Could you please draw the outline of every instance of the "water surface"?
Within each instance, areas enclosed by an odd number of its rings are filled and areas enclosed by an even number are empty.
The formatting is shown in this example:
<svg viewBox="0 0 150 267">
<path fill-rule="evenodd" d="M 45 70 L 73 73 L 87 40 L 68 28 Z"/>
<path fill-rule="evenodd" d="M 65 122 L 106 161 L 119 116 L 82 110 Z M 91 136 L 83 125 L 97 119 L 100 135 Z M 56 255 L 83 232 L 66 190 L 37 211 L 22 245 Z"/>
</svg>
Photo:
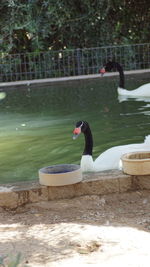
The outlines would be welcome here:
<svg viewBox="0 0 150 267">
<path fill-rule="evenodd" d="M 113 146 L 124 144 L 139 142 L 143 142 L 145 136 L 149 134 L 150 114 L 150 99 L 127 99 L 124 101 L 118 99 L 117 92 L 118 77 L 105 77 L 98 79 L 77 81 L 52 84 L 48 86 L 44 85 L 39 87 L 22 87 L 10 89 L 5 89 L 6 94 L 6 98 L 0 101 L 0 183 L 3 183 L 38 179 L 38 170 L 43 167 L 58 164 L 79 164 L 84 144 L 84 139 L 82 135 L 76 140 L 72 140 L 72 133 L 75 123 L 80 120 L 85 120 L 89 122 L 93 133 L 94 143 L 93 157 L 95 158 L 103 151 Z M 144 83 L 149 82 L 149 76 L 147 73 L 142 75 L 126 76 L 126 89 L 134 89 Z"/>
</svg>

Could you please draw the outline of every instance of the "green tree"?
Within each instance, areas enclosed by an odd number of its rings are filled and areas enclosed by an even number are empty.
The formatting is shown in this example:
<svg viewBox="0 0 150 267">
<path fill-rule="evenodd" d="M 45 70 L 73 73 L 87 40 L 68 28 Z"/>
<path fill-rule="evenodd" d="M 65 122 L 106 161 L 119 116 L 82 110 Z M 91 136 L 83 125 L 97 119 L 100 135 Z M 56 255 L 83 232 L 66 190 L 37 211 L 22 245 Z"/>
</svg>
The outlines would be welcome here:
<svg viewBox="0 0 150 267">
<path fill-rule="evenodd" d="M 149 42 L 150 36 L 149 26 L 150 16 L 150 0 L 84 0 L 29 0 L 1 0 L 0 5 L 0 11 L 1 15 L 0 22 L 0 47 L 2 52 L 12 53 L 16 53 L 36 51 L 46 51 L 50 49 L 55 50 L 67 48 L 75 48 L 92 47 L 106 45 L 136 43 Z"/>
</svg>

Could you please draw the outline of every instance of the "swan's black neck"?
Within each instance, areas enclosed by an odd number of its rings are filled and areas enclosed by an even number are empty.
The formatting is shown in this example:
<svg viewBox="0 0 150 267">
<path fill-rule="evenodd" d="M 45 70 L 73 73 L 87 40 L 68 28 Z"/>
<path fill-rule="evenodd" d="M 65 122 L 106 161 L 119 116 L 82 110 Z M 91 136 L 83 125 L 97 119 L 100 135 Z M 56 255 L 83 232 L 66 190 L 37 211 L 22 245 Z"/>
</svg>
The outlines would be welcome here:
<svg viewBox="0 0 150 267">
<path fill-rule="evenodd" d="M 111 66 L 113 66 L 110 68 L 114 68 L 118 70 L 120 76 L 119 85 L 120 88 L 124 88 L 124 74 L 122 66 L 118 63 L 116 62 L 111 62 Z"/>
<path fill-rule="evenodd" d="M 91 131 L 89 127 L 87 127 L 87 128 L 84 132 L 85 142 L 85 146 L 84 150 L 83 155 L 91 155 L 92 157 L 93 143 L 93 139 Z"/>
</svg>

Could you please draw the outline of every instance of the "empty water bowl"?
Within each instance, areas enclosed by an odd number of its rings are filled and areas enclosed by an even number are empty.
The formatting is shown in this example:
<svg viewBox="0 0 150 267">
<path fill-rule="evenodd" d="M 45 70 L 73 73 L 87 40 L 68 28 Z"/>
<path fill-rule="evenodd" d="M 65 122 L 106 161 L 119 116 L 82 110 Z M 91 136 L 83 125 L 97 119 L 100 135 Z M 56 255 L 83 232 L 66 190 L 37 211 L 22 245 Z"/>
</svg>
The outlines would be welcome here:
<svg viewBox="0 0 150 267">
<path fill-rule="evenodd" d="M 54 165 L 46 167 L 43 168 L 39 170 L 39 182 L 41 185 L 52 186 L 61 186 L 78 183 L 78 182 L 82 181 L 82 173 L 81 169 L 79 165 L 71 164 L 63 164 L 59 165 Z"/>
<path fill-rule="evenodd" d="M 142 152 L 135 152 L 124 154 L 121 158 L 122 162 L 122 166 L 124 173 L 126 173 L 132 175 L 149 175 L 150 173 L 150 150 L 149 152 L 145 151 L 140 151 Z"/>
</svg>

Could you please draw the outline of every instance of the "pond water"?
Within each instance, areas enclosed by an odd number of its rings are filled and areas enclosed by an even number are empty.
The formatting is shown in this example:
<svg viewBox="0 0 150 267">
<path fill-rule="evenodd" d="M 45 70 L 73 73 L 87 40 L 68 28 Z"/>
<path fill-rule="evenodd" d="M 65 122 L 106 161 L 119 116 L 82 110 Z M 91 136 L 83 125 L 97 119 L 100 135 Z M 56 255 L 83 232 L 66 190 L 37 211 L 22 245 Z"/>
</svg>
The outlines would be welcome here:
<svg viewBox="0 0 150 267">
<path fill-rule="evenodd" d="M 72 132 L 77 121 L 82 120 L 88 121 L 92 130 L 94 141 L 94 145 L 93 158 L 96 158 L 103 151 L 113 146 L 138 142 L 143 142 L 145 136 L 149 134 L 150 120 L 150 99 L 127 99 L 124 101 L 118 99 L 117 93 L 118 77 L 103 77 L 105 78 L 60 83 L 33 87 L 19 87 L 15 89 L 5 89 L 6 96 L 0 103 L 0 183 L 23 181 L 38 179 L 38 170 L 43 167 L 58 164 L 79 164 L 84 144 L 84 139 L 82 135 L 76 140 L 72 140 Z M 149 73 L 138 75 L 128 75 L 126 78 L 126 88 L 130 90 L 135 88 L 149 81 Z"/>
</svg>

